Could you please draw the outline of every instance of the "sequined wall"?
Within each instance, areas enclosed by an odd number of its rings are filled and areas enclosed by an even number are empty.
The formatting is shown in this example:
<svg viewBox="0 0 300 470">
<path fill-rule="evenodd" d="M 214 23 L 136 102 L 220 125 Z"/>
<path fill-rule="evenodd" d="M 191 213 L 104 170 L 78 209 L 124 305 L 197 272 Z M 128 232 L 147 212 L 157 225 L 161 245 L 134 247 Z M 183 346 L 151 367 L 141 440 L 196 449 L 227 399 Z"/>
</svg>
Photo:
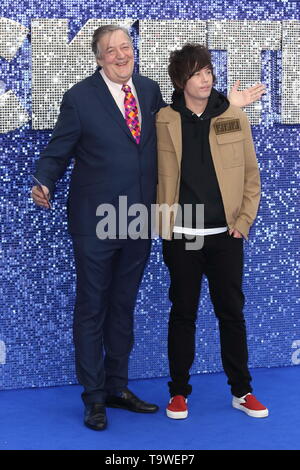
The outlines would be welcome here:
<svg viewBox="0 0 300 470">
<path fill-rule="evenodd" d="M 169 52 L 189 40 L 207 43 L 213 54 L 218 90 L 225 92 L 236 78 L 240 78 L 243 86 L 262 80 L 267 86 L 268 92 L 260 105 L 253 105 L 248 109 L 262 178 L 262 198 L 258 216 L 245 249 L 244 289 L 246 296 L 245 315 L 248 327 L 249 363 L 251 367 L 299 365 L 300 360 L 299 265 L 299 138 L 300 12 L 299 3 L 294 1 L 186 1 L 88 1 L 72 0 L 24 1 L 13 6 L 8 0 L 2 0 L 0 8 L 0 79 L 1 199 L 0 364 L 0 388 L 4 389 L 76 383 L 71 330 L 75 275 L 70 242 L 66 228 L 66 200 L 70 169 L 58 186 L 52 212 L 36 209 L 30 199 L 31 175 L 40 152 L 48 142 L 63 91 L 94 70 L 93 56 L 88 48 L 90 32 L 99 24 L 121 20 L 131 26 L 136 52 L 136 70 L 159 81 L 166 100 L 170 97 L 170 87 L 166 72 L 166 62 Z M 160 241 L 154 239 L 152 253 L 139 294 L 135 315 L 135 344 L 130 363 L 130 378 L 143 378 L 168 375 L 166 336 L 168 316 L 168 275 L 162 263 Z M 197 351 L 192 373 L 216 372 L 221 370 L 218 329 L 204 280 L 197 329 Z"/>
</svg>

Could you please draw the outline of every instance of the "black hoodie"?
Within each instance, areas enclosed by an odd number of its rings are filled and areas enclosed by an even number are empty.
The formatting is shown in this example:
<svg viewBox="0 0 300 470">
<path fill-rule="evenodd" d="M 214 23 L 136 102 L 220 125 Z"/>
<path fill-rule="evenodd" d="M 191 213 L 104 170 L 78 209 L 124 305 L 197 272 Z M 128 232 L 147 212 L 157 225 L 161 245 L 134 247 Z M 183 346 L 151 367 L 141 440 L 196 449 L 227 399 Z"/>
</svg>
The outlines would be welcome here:
<svg viewBox="0 0 300 470">
<path fill-rule="evenodd" d="M 209 141 L 209 136 L 210 122 L 211 118 L 221 115 L 229 106 L 229 102 L 225 96 L 213 89 L 212 90 L 206 107 L 200 118 L 186 107 L 185 102 L 184 93 L 173 92 L 171 107 L 180 113 L 182 126 L 182 152 L 181 175 L 179 203 L 183 209 L 184 204 L 193 204 L 193 213 L 192 222 L 185 220 L 185 226 L 188 227 L 196 228 L 196 219 L 195 204 L 204 204 L 204 228 L 210 228 L 223 227 L 227 225 L 220 191 L 211 155 Z M 177 220 L 175 225 L 178 225 Z"/>
</svg>

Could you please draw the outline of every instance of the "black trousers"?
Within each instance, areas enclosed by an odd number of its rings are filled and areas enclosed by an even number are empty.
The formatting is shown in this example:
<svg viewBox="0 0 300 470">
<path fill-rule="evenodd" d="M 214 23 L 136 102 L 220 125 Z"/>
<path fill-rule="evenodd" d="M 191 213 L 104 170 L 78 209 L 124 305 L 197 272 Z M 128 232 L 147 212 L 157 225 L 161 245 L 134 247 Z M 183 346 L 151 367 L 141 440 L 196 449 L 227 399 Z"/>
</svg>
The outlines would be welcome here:
<svg viewBox="0 0 300 470">
<path fill-rule="evenodd" d="M 247 366 L 248 356 L 245 321 L 243 316 L 244 296 L 242 290 L 243 260 L 243 238 L 231 238 L 228 231 L 220 234 L 205 236 L 203 248 L 196 250 L 187 250 L 185 237 L 181 239 L 163 240 L 163 256 L 170 273 L 170 282 L 169 297 L 172 304 L 169 321 L 168 338 L 168 352 L 171 381 L 169 387 L 171 396 L 178 395 L 188 396 L 192 390 L 189 380 L 189 371 L 193 363 L 195 354 L 195 325 L 201 287 L 201 281 L 203 274 L 207 276 L 210 294 L 216 316 L 219 322 L 222 363 L 233 395 L 240 397 L 252 391 L 250 384 L 252 380 Z"/>
<path fill-rule="evenodd" d="M 151 240 L 136 239 L 114 240 L 99 240 L 96 236 L 72 235 L 77 279 L 73 329 L 76 370 L 78 381 L 84 388 L 82 398 L 84 403 L 104 403 L 107 393 L 116 394 L 125 388 L 128 383 L 128 362 L 134 339 L 133 328 L 133 315 L 137 293 L 146 263 L 150 252 Z"/>
</svg>

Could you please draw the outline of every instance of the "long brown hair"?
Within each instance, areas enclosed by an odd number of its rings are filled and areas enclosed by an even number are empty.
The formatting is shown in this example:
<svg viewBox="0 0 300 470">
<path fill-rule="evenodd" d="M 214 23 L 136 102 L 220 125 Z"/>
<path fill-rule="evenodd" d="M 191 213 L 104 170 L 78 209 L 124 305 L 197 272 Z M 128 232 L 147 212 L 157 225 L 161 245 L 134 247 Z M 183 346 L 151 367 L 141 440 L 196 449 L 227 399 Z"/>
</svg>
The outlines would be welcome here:
<svg viewBox="0 0 300 470">
<path fill-rule="evenodd" d="M 213 72 L 213 66 L 211 60 L 211 55 L 208 49 L 203 45 L 192 43 L 187 43 L 182 48 L 182 49 L 171 52 L 169 60 L 168 72 L 175 90 L 180 92 L 184 90 L 187 81 L 197 72 L 202 68 L 207 67 L 212 71 L 214 84 L 216 82 L 216 78 Z"/>
</svg>

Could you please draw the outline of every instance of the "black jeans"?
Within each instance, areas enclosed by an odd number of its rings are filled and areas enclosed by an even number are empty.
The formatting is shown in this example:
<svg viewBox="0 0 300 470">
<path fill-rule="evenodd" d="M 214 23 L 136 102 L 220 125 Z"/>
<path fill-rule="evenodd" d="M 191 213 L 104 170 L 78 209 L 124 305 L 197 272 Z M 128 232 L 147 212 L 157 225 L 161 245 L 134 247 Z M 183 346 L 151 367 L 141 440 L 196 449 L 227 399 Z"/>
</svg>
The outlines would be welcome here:
<svg viewBox="0 0 300 470">
<path fill-rule="evenodd" d="M 247 366 L 248 356 L 245 321 L 243 316 L 244 296 L 242 290 L 243 262 L 243 238 L 232 238 L 227 231 L 220 234 L 205 236 L 203 248 L 196 250 L 186 250 L 186 239 L 163 240 L 163 254 L 164 260 L 169 270 L 171 282 L 169 292 L 169 296 L 172 306 L 170 314 L 168 336 L 168 352 L 171 381 L 169 387 L 171 396 L 178 395 L 188 396 L 192 390 L 189 380 L 189 371 L 194 361 L 195 349 L 195 328 L 201 285 L 202 274 L 207 276 L 210 294 L 216 316 L 219 321 L 222 363 L 233 395 L 240 397 L 252 391 L 250 384 L 252 380 Z"/>
</svg>

